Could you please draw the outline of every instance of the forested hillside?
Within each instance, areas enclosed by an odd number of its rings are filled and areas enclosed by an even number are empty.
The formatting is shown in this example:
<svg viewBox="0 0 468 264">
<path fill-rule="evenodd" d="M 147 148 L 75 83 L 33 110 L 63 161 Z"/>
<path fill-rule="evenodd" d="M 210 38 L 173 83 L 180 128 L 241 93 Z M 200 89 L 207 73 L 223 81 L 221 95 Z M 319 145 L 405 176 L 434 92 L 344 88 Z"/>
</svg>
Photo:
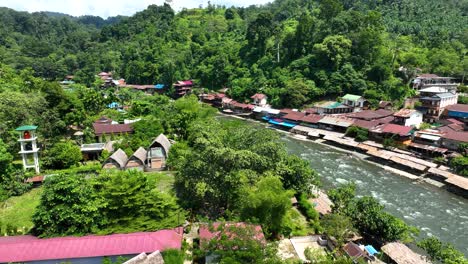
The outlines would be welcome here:
<svg viewBox="0 0 468 264">
<path fill-rule="evenodd" d="M 241 8 L 227 8 L 208 4 L 207 8 L 184 10 L 176 14 L 169 5 L 157 6 L 153 5 L 131 17 L 120 17 L 104 20 L 91 16 L 76 18 L 45 13 L 26 13 L 0 8 L 0 61 L 18 70 L 32 68 L 35 76 L 51 80 L 61 80 L 65 74 L 74 74 L 77 81 L 89 85 L 94 81 L 94 75 L 101 71 L 113 71 L 115 76 L 126 79 L 127 83 L 149 84 L 160 83 L 171 84 L 178 79 L 193 79 L 202 87 L 214 90 L 224 87 L 230 87 L 231 96 L 240 101 L 259 91 L 266 93 L 274 106 L 298 107 L 326 96 L 337 96 L 347 93 L 363 94 L 369 99 L 384 99 L 400 101 L 409 93 L 408 83 L 417 72 L 428 72 L 455 77 L 463 81 L 468 70 L 466 54 L 468 43 L 468 5 L 467 1 L 407 0 L 359 0 L 279 0 L 265 6 Z"/>
</svg>

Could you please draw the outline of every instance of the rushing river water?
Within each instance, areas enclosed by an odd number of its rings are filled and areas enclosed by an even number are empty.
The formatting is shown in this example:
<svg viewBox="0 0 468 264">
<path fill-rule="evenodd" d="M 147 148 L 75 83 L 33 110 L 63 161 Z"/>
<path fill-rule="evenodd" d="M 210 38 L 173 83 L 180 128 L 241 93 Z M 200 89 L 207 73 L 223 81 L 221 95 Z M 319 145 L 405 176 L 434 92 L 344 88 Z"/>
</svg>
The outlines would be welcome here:
<svg viewBox="0 0 468 264">
<path fill-rule="evenodd" d="M 425 237 L 431 235 L 437 236 L 443 241 L 451 243 L 468 257 L 468 200 L 426 183 L 416 183 L 406 178 L 385 170 L 380 167 L 338 150 L 318 143 L 296 139 L 292 137 L 284 135 L 281 140 L 285 143 L 289 152 L 297 155 L 310 162 L 311 166 L 320 174 L 325 190 L 343 183 L 354 181 L 357 186 L 357 192 L 358 196 L 370 195 L 378 199 L 381 204 L 385 205 L 385 209 L 393 215 L 403 219 L 409 224 L 418 227 L 421 231 L 420 236 Z M 259 124 L 246 121 L 254 126 Z"/>
</svg>

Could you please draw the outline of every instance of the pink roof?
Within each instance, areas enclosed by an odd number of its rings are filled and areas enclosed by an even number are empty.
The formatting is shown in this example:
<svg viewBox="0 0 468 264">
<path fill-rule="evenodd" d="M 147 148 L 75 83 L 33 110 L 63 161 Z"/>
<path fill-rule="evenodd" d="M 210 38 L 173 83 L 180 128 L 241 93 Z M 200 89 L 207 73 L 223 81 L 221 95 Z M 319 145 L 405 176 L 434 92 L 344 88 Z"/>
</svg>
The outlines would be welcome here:
<svg viewBox="0 0 468 264">
<path fill-rule="evenodd" d="M 294 121 L 300 121 L 305 117 L 305 113 L 299 112 L 291 112 L 282 117 L 285 119 L 288 119 Z"/>
<path fill-rule="evenodd" d="M 185 80 L 183 81 L 178 81 L 173 85 L 176 86 L 182 87 L 189 86 L 193 86 L 193 81 L 191 80 Z"/>
<path fill-rule="evenodd" d="M 260 93 L 256 93 L 255 95 L 251 96 L 251 99 L 254 99 L 261 100 L 267 97 L 265 96 L 267 95 Z"/>
<path fill-rule="evenodd" d="M 95 133 L 96 137 L 97 136 L 104 134 L 121 133 L 129 133 L 133 132 L 133 128 L 132 128 L 131 124 L 104 124 L 94 123 L 93 126 Z"/>
<path fill-rule="evenodd" d="M 306 123 L 310 123 L 314 124 L 319 122 L 322 118 L 322 116 L 314 114 L 310 114 L 303 117 L 301 121 Z"/>
<path fill-rule="evenodd" d="M 453 118 L 449 118 L 448 120 L 447 118 L 447 121 L 453 124 L 460 125 L 464 125 L 464 123 L 458 120 Z"/>
<path fill-rule="evenodd" d="M 370 129 L 378 125 L 379 123 L 376 121 L 370 121 L 358 119 L 357 119 L 353 121 L 353 125 L 361 128 Z"/>
<path fill-rule="evenodd" d="M 456 131 L 448 131 L 441 137 L 448 139 L 454 140 L 455 141 L 464 142 L 468 142 L 468 132 Z"/>
<path fill-rule="evenodd" d="M 104 76 L 108 76 L 112 74 L 105 72 L 101 72 L 97 75 L 102 77 Z"/>
<path fill-rule="evenodd" d="M 382 132 L 385 133 L 397 134 L 401 136 L 406 136 L 414 129 L 411 127 L 398 125 L 396 124 L 384 124 L 382 128 Z"/>
<path fill-rule="evenodd" d="M 182 236 L 177 233 L 175 229 L 173 230 L 162 230 L 154 232 L 142 232 L 127 234 L 118 234 L 102 236 L 91 235 L 82 237 L 63 237 L 43 239 L 28 235 L 22 236 L 4 237 L 0 237 L 0 262 L 19 262 L 62 259 L 82 258 L 106 256 L 128 255 L 153 252 L 158 250 L 162 251 L 166 249 L 181 249 Z M 181 229 L 178 233 L 182 233 Z"/>
<path fill-rule="evenodd" d="M 455 104 L 453 105 L 447 106 L 447 107 L 449 111 L 464 112 L 468 112 L 468 104 Z"/>
</svg>

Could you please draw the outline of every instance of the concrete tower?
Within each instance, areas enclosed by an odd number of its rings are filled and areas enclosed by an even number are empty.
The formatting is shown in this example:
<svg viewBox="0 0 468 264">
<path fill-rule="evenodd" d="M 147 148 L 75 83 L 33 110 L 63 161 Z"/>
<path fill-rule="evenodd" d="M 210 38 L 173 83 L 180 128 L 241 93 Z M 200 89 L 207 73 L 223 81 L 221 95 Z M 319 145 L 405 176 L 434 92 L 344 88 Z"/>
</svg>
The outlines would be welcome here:
<svg viewBox="0 0 468 264">
<path fill-rule="evenodd" d="M 27 125 L 16 128 L 16 131 L 20 131 L 20 136 L 19 141 L 21 146 L 21 150 L 19 153 L 22 157 L 23 162 L 23 166 L 25 170 L 29 168 L 34 168 L 36 173 L 38 174 L 40 173 L 39 166 L 39 161 L 38 154 L 39 148 L 37 148 L 37 139 L 36 132 L 37 126 Z"/>
</svg>

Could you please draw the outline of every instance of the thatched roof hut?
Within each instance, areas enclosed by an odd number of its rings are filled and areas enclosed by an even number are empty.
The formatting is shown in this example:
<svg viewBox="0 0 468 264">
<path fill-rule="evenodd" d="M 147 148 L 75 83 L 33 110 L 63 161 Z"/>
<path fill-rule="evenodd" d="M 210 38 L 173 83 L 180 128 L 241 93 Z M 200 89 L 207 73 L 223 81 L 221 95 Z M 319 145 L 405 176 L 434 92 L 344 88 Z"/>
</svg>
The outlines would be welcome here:
<svg viewBox="0 0 468 264">
<path fill-rule="evenodd" d="M 171 144 L 167 137 L 163 134 L 160 134 L 151 144 L 149 147 L 150 151 L 153 148 L 160 147 L 162 148 L 164 157 L 168 157 L 167 156 L 171 147 Z"/>
<path fill-rule="evenodd" d="M 120 169 L 124 169 L 126 165 L 128 158 L 127 154 L 120 148 L 116 151 L 108 158 L 106 160 L 103 164 L 103 168 L 108 169 L 115 168 Z"/>
<path fill-rule="evenodd" d="M 135 168 L 144 169 L 147 156 L 147 152 L 143 147 L 139 147 L 128 160 L 125 167 L 128 168 Z"/>
</svg>

